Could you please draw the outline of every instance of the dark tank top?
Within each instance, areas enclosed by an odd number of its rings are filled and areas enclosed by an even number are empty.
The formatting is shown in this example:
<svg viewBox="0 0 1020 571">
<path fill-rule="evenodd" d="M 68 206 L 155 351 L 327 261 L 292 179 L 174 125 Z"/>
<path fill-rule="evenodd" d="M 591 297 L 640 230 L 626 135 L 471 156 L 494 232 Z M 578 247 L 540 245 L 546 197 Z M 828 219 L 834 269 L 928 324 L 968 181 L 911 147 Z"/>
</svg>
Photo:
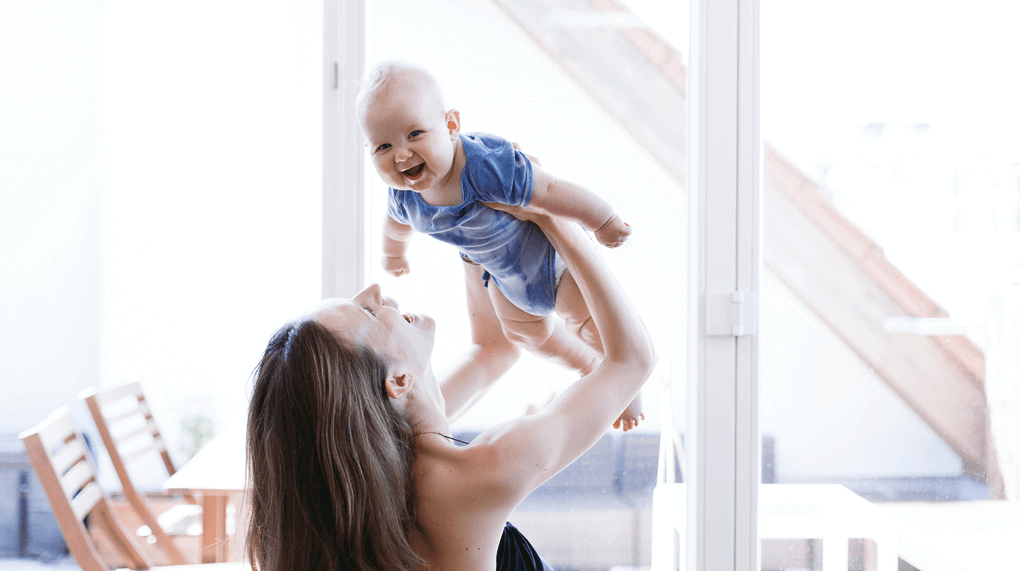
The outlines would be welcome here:
<svg viewBox="0 0 1020 571">
<path fill-rule="evenodd" d="M 499 544 L 496 557 L 496 571 L 553 571 L 552 567 L 545 562 L 521 532 L 507 521 Z"/>
</svg>

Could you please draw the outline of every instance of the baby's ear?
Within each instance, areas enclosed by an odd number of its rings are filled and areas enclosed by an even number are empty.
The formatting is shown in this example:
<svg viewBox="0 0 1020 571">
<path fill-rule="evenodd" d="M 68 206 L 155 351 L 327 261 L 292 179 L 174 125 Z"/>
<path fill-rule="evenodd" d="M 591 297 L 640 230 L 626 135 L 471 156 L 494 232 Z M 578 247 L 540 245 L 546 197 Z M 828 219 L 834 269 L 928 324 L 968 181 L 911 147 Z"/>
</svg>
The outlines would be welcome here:
<svg viewBox="0 0 1020 571">
<path fill-rule="evenodd" d="M 461 128 L 459 111 L 452 109 L 446 112 L 445 119 L 447 127 L 452 140 L 459 135 L 460 129 Z"/>
</svg>

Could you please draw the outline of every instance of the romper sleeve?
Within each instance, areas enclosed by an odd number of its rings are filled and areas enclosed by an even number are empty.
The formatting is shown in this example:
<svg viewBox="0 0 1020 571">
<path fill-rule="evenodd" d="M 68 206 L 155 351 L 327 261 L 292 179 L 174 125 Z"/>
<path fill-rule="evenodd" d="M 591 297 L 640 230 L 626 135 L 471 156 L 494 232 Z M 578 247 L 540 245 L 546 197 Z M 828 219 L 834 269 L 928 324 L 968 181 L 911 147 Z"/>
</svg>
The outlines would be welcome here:
<svg viewBox="0 0 1020 571">
<path fill-rule="evenodd" d="M 522 153 L 514 149 L 509 141 L 494 137 L 486 141 L 487 152 L 477 160 L 471 169 L 474 180 L 475 191 L 479 200 L 485 202 L 494 202 L 525 207 L 530 203 L 533 189 L 533 172 L 530 160 Z"/>
<path fill-rule="evenodd" d="M 399 191 L 392 189 L 388 189 L 388 200 L 387 209 L 389 216 L 399 223 L 407 225 L 410 224 L 406 208 L 401 200 L 399 195 L 401 191 Z"/>
</svg>

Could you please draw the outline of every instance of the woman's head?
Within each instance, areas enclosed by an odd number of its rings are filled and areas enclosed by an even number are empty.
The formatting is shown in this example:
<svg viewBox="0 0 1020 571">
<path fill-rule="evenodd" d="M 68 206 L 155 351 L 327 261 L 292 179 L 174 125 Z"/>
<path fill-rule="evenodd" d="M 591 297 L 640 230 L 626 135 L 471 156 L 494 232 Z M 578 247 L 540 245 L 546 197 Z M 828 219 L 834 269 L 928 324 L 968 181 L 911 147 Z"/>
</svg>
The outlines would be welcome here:
<svg viewBox="0 0 1020 571">
<path fill-rule="evenodd" d="M 374 333 L 362 337 L 364 327 L 349 328 L 338 318 L 351 312 L 344 303 L 341 311 L 316 312 L 281 328 L 271 339 L 257 368 L 248 421 L 248 450 L 252 489 L 248 554 L 253 566 L 266 571 L 293 569 L 412 569 L 418 560 L 406 538 L 415 521 L 412 483 L 413 437 L 411 416 L 387 392 L 387 381 L 398 368 L 376 349 Z"/>
<path fill-rule="evenodd" d="M 307 318 L 315 320 L 337 336 L 351 343 L 368 346 L 386 358 L 390 366 L 387 376 L 387 392 L 396 399 L 402 395 L 399 386 L 394 386 L 393 381 L 401 382 L 421 379 L 431 373 L 430 363 L 435 337 L 435 322 L 431 317 L 399 312 L 399 305 L 390 298 L 382 295 L 379 285 L 375 284 L 363 290 L 349 300 L 333 298 L 325 300 L 307 314 Z"/>
</svg>

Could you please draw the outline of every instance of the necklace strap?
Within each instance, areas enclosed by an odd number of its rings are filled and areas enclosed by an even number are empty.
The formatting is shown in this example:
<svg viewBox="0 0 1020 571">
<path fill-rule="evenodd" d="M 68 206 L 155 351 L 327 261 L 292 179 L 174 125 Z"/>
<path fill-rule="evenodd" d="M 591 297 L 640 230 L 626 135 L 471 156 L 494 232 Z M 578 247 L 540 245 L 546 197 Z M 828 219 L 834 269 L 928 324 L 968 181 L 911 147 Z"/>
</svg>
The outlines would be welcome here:
<svg viewBox="0 0 1020 571">
<path fill-rule="evenodd" d="M 433 434 L 438 435 L 450 441 L 452 441 L 467 445 L 471 443 L 437 432 L 421 432 L 414 435 L 415 437 L 428 434 Z"/>
</svg>

